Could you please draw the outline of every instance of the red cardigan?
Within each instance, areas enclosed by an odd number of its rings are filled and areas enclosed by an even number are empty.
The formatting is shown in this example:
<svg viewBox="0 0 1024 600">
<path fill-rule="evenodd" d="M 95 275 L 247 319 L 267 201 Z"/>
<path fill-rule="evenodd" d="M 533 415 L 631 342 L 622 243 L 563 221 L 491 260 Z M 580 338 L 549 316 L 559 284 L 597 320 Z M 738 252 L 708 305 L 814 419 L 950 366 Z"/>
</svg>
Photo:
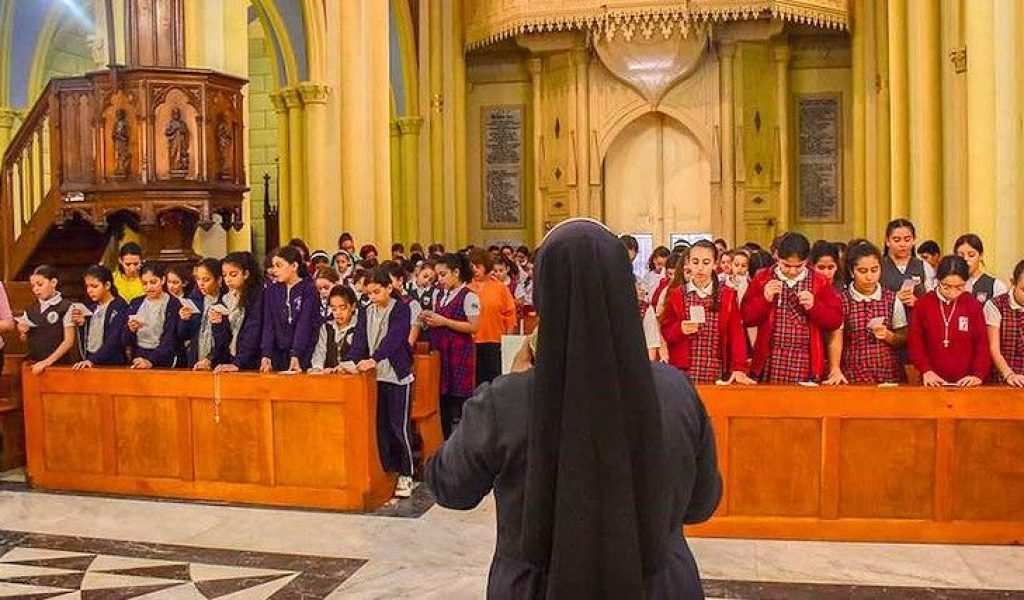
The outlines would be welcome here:
<svg viewBox="0 0 1024 600">
<path fill-rule="evenodd" d="M 922 375 L 928 371 L 934 371 L 947 382 L 954 383 L 966 376 L 973 375 L 986 381 L 991 371 L 991 358 L 988 344 L 987 331 L 982 304 L 969 293 L 964 293 L 959 296 L 949 327 L 949 348 L 943 347 L 944 325 L 940 311 L 940 300 L 934 291 L 919 298 L 911 314 L 910 329 L 908 336 L 908 351 L 910 360 Z M 961 318 L 965 319 L 965 332 L 961 326 Z"/>
<path fill-rule="evenodd" d="M 807 276 L 811 278 L 811 291 L 815 298 L 813 307 L 807 312 L 810 335 L 810 361 L 812 376 L 816 379 L 822 379 L 826 366 L 824 333 L 838 329 L 843 321 L 842 303 L 829 280 L 810 268 Z M 763 270 L 752 278 L 743 300 L 741 310 L 745 327 L 758 327 L 751 372 L 758 377 L 764 372 L 772 351 L 771 340 L 776 310 L 776 304 L 767 300 L 764 296 L 764 288 L 766 283 L 775 277 L 775 268 L 768 268 Z"/>
<path fill-rule="evenodd" d="M 723 367 L 731 371 L 746 371 L 747 353 L 747 343 L 739 310 L 736 291 L 723 285 L 719 287 L 719 310 L 720 356 Z M 691 337 L 682 333 L 681 323 L 689 318 L 689 311 L 684 302 L 685 284 L 668 291 L 661 319 L 661 331 L 669 350 L 669 363 L 682 370 L 688 370 L 691 365 Z"/>
</svg>

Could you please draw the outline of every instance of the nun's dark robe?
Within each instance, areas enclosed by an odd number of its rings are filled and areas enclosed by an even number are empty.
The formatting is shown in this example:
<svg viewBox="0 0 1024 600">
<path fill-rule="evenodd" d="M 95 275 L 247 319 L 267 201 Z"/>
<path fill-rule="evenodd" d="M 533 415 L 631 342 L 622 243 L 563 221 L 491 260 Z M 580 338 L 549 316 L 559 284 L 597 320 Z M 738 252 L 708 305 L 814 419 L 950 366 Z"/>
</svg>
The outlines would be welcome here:
<svg viewBox="0 0 1024 600">
<path fill-rule="evenodd" d="M 488 581 L 488 598 L 518 600 L 543 598 L 546 586 L 544 573 L 525 559 L 522 530 L 524 505 L 529 397 L 533 388 L 533 371 L 503 377 L 478 389 L 476 395 L 466 402 L 461 425 L 427 466 L 427 480 L 440 505 L 452 509 L 465 510 L 476 507 L 493 487 L 497 508 L 497 545 Z M 702 403 L 687 379 L 673 367 L 656 362 L 652 366 L 656 393 L 661 410 L 667 470 L 663 475 L 664 491 L 674 499 L 670 520 L 663 524 L 669 552 L 661 571 L 644 580 L 647 599 L 690 599 L 703 597 L 696 564 L 681 532 L 681 525 L 703 522 L 709 518 L 719 503 L 721 492 L 712 428 Z M 578 552 L 589 552 L 588 548 L 580 547 Z"/>
</svg>

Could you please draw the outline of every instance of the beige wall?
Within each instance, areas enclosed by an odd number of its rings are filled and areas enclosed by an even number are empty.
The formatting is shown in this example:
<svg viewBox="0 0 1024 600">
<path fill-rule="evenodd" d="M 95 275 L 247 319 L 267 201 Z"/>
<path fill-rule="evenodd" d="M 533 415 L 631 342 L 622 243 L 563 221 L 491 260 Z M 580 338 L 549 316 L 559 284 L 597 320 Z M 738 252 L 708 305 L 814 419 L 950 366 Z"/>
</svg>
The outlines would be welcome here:
<svg viewBox="0 0 1024 600">
<path fill-rule="evenodd" d="M 534 159 L 532 147 L 532 92 L 529 77 L 519 54 L 495 57 L 489 56 L 467 61 L 466 137 L 466 177 L 469 239 L 478 244 L 509 241 L 532 244 L 534 189 L 532 164 Z M 524 118 L 523 145 L 524 150 L 523 195 L 524 226 L 520 228 L 504 229 L 484 228 L 484 207 L 482 169 L 482 112 L 485 107 L 494 105 L 522 105 Z"/>
<path fill-rule="evenodd" d="M 278 177 L 275 161 L 278 157 L 277 138 L 277 117 L 268 94 L 276 88 L 273 78 L 271 50 L 262 25 L 258 20 L 249 25 L 249 79 L 248 94 L 249 168 L 248 173 L 251 190 L 251 218 L 257 250 L 262 248 L 265 240 L 265 226 L 263 218 L 263 177 L 265 173 L 271 174 L 270 187 L 271 198 L 275 203 L 278 199 L 277 183 Z"/>
</svg>

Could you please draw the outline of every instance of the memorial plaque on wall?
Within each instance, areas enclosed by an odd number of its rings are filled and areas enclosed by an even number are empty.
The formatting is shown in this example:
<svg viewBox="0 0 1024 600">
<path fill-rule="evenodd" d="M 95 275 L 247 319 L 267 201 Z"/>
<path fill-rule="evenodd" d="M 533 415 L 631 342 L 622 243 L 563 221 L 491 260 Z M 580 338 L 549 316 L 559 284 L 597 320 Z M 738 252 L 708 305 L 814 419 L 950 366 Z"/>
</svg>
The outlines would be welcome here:
<svg viewBox="0 0 1024 600">
<path fill-rule="evenodd" d="M 799 150 L 798 157 L 799 175 L 797 179 L 797 220 L 804 222 L 843 222 L 842 167 L 842 117 L 841 96 L 835 95 L 798 96 L 797 105 L 797 124 L 799 135 Z"/>
<path fill-rule="evenodd" d="M 523 187 L 524 147 L 524 105 L 501 105 L 482 107 L 482 137 L 483 224 L 483 228 L 518 228 L 524 226 Z"/>
</svg>

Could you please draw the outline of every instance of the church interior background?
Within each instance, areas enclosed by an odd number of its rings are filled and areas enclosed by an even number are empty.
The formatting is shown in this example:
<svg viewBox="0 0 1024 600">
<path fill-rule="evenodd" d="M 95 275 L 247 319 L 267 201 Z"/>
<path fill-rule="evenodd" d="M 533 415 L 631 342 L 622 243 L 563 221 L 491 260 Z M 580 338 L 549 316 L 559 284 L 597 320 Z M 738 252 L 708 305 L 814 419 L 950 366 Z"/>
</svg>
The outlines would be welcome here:
<svg viewBox="0 0 1024 600">
<path fill-rule="evenodd" d="M 447 245 L 536 244 L 554 224 L 576 215 L 600 219 L 616 232 L 635 234 L 644 248 L 702 236 L 766 244 L 783 231 L 800 231 L 813 240 L 880 239 L 889 219 L 905 216 L 945 248 L 961 233 L 972 230 L 985 240 L 988 271 L 1004 276 L 1021 257 L 1024 238 L 1024 6 L 1017 0 L 184 0 L 0 0 L 0 124 L 3 278 L 12 297 L 28 298 L 26 268 L 42 261 L 95 261 L 128 239 L 141 239 L 174 255 L 222 256 L 233 249 L 263 253 L 293 237 L 331 252 L 342 230 L 385 251 L 394 242 Z M 55 597 L 85 580 L 96 590 L 131 589 L 157 597 L 268 597 L 305 590 L 309 597 L 480 597 L 493 544 L 493 504 L 464 515 L 414 507 L 377 515 L 302 512 L 27 493 L 18 483 L 0 484 L 0 597 Z M 715 597 L 835 597 L 852 589 L 945 592 L 949 598 L 1017 598 L 1024 585 L 1024 553 L 1012 546 L 757 541 L 707 538 L 692 542 Z M 167 149 L 176 115 L 199 128 L 181 139 L 180 156 Z M 162 68 L 195 69 L 193 80 L 167 79 Z M 1020 544 L 1022 514 L 1018 503 L 1011 523 Z M 112 540 L 138 540 L 127 557 Z M 1019 468 L 1007 491 L 1024 490 Z"/>
</svg>

